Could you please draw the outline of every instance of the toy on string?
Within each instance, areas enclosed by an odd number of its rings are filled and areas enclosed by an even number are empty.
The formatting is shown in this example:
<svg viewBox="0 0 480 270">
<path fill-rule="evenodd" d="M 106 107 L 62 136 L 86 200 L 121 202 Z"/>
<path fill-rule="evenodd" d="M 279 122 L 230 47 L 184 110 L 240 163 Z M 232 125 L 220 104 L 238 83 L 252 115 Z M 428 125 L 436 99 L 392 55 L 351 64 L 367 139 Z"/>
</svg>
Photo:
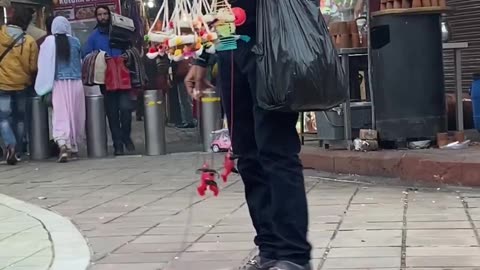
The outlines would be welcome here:
<svg viewBox="0 0 480 270">
<path fill-rule="evenodd" d="M 235 16 L 233 12 L 230 4 L 225 0 L 213 0 L 211 7 L 212 7 L 212 14 L 215 20 L 214 26 L 214 30 L 218 36 L 218 39 L 216 43 L 217 50 L 232 50 L 237 48 L 236 41 L 237 39 L 235 35 L 236 28 L 235 25 Z"/>
<path fill-rule="evenodd" d="M 192 9 L 192 14 L 194 18 L 193 24 L 195 31 L 200 38 L 202 43 L 202 47 L 199 51 L 198 56 L 204 51 L 210 54 L 215 53 L 215 43 L 218 38 L 217 32 L 212 31 L 213 29 L 212 25 L 216 20 L 213 14 L 212 7 L 207 0 L 195 0 Z"/>
<path fill-rule="evenodd" d="M 224 165 L 223 163 L 224 169 L 221 175 L 221 176 L 224 182 L 227 182 L 228 178 L 231 173 L 239 173 L 235 166 L 235 159 L 237 159 L 237 157 L 232 153 L 231 148 L 227 153 L 224 158 Z"/>
<path fill-rule="evenodd" d="M 201 168 L 196 171 L 201 173 L 200 181 L 200 185 L 197 187 L 197 191 L 200 196 L 205 196 L 207 189 L 208 189 L 213 192 L 213 196 L 218 196 L 219 192 L 219 189 L 216 180 L 218 177 L 218 172 L 215 170 L 210 168 L 210 167 L 206 161 Z"/>
<path fill-rule="evenodd" d="M 174 33 L 173 26 L 169 21 L 169 17 L 168 1 L 163 1 L 162 5 L 161 5 L 154 21 L 147 34 L 146 39 L 151 44 L 149 49 L 147 53 L 147 58 L 153 59 L 159 56 L 164 56 L 168 49 L 167 42 Z M 160 16 L 162 16 L 162 20 L 160 20 Z"/>
<path fill-rule="evenodd" d="M 175 8 L 172 14 L 171 23 L 173 24 L 174 34 L 167 42 L 169 48 L 168 55 L 169 59 L 175 61 L 180 61 L 192 57 L 196 57 L 201 54 L 202 44 L 201 39 L 195 32 L 193 25 L 192 6 L 189 0 L 178 0 L 176 4 Z"/>
</svg>

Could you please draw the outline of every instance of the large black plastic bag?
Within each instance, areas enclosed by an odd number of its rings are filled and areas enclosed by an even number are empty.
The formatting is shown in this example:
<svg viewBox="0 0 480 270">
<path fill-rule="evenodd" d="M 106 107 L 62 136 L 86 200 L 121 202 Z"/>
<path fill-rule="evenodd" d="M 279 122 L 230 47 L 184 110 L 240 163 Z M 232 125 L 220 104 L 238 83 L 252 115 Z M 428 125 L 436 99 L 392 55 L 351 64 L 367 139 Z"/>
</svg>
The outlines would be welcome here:
<svg viewBox="0 0 480 270">
<path fill-rule="evenodd" d="M 257 0 L 257 44 L 253 51 L 257 54 L 257 99 L 260 107 L 267 110 L 290 111 L 306 111 L 327 110 L 345 101 L 347 80 L 327 27 L 317 3 L 309 0 Z"/>
</svg>

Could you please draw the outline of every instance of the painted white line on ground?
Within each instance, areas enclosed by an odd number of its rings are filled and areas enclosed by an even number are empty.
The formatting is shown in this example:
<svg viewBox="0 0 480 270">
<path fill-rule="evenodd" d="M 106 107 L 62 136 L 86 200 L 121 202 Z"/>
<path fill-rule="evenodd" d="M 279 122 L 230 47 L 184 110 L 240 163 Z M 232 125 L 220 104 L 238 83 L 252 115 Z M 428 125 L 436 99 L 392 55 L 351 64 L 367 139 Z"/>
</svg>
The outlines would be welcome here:
<svg viewBox="0 0 480 270">
<path fill-rule="evenodd" d="M 44 225 L 50 234 L 54 249 L 54 260 L 49 270 L 85 270 L 89 266 L 90 260 L 90 251 L 86 241 L 76 227 L 72 224 L 70 220 L 57 214 L 42 208 L 8 196 L 0 194 L 0 203 L 18 211 L 23 212 L 41 221 Z"/>
</svg>

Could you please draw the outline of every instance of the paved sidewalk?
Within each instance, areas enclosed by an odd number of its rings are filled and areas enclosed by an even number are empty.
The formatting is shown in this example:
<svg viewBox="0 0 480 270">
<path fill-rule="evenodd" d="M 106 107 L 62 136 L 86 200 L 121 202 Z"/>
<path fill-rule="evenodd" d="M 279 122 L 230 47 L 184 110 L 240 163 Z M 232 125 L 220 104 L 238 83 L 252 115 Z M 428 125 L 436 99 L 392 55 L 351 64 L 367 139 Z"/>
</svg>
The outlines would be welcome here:
<svg viewBox="0 0 480 270">
<path fill-rule="evenodd" d="M 49 239 L 48 233 L 44 228 L 40 222 L 27 214 L 11 208 L 0 203 L 0 269 L 28 269 L 28 267 L 36 269 L 47 269 L 53 260 L 52 244 Z"/>
<path fill-rule="evenodd" d="M 92 251 L 92 270 L 120 269 L 151 270 L 165 269 L 194 270 L 234 269 L 254 251 L 253 233 L 244 199 L 242 182 L 234 176 L 217 197 L 199 198 L 195 191 L 199 176 L 193 173 L 202 163 L 203 155 L 193 153 L 171 155 L 160 157 L 127 157 L 99 160 L 83 160 L 66 164 L 58 164 L 51 162 L 22 164 L 16 167 L 0 166 L 0 189 L 2 193 L 42 206 L 72 219 L 87 239 Z M 306 181 L 310 210 L 310 238 L 314 246 L 312 262 L 316 269 L 431 269 L 480 269 L 480 241 L 478 227 L 480 223 L 480 189 L 444 187 L 405 187 L 392 180 L 345 176 L 337 177 L 308 171 Z M 219 168 L 221 156 L 215 161 Z"/>
<path fill-rule="evenodd" d="M 72 270 L 84 270 L 90 261 L 89 250 L 84 239 L 70 221 L 58 215 L 44 209 L 4 195 L 0 195 L 0 269 L 19 270 L 42 270 L 46 269 L 57 270 L 67 269 Z"/>
</svg>

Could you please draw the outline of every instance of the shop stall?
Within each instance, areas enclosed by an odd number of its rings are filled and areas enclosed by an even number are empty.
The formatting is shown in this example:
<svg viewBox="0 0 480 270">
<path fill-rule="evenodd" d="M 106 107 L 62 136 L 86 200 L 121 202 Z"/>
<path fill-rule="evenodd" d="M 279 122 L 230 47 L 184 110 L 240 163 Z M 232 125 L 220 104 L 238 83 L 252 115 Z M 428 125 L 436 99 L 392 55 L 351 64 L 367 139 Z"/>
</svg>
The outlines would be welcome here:
<svg viewBox="0 0 480 270">
<path fill-rule="evenodd" d="M 358 137 L 361 129 L 377 130 L 381 145 L 389 147 L 405 147 L 409 141 L 427 140 L 436 141 L 438 136 L 447 133 L 447 112 L 445 98 L 445 84 L 444 55 L 452 52 L 456 100 L 462 100 L 465 83 L 462 79 L 462 51 L 468 48 L 469 44 L 465 42 L 448 43 L 445 16 L 453 11 L 444 0 L 395 0 L 365 1 L 363 12 L 359 10 L 360 1 L 331 1 L 325 0 L 320 2 L 322 11 L 329 24 L 330 33 L 337 47 L 338 53 L 349 81 L 347 92 L 348 97 L 345 103 L 328 111 L 304 113 L 300 119 L 299 130 L 303 142 L 308 139 L 319 140 L 322 147 L 333 148 L 354 149 L 352 139 Z M 456 102 L 456 131 L 463 131 L 463 102 Z M 317 125 L 310 124 L 314 118 Z"/>
</svg>

